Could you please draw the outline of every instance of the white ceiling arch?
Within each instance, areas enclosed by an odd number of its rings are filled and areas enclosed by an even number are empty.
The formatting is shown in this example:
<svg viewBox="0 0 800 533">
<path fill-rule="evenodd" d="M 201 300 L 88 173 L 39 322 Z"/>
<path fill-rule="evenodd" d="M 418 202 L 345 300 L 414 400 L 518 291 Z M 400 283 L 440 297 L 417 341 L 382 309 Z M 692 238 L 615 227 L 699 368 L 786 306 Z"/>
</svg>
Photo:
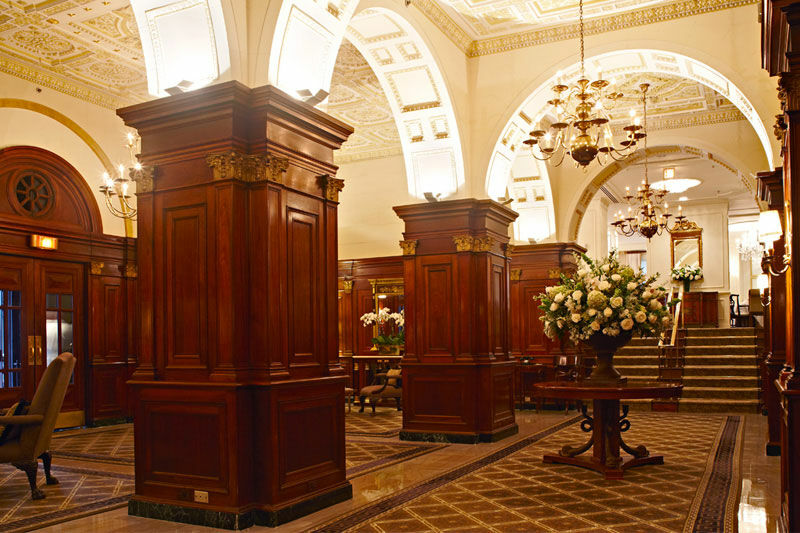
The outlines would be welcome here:
<svg viewBox="0 0 800 533">
<path fill-rule="evenodd" d="M 763 147 L 767 161 L 773 161 L 772 145 L 763 122 L 752 104 L 737 86 L 718 71 L 704 63 L 684 55 L 669 51 L 649 49 L 627 49 L 598 54 L 586 60 L 586 71 L 591 75 L 601 68 L 605 78 L 638 73 L 658 73 L 684 77 L 711 88 L 729 100 L 741 112 L 751 125 Z M 534 90 L 513 113 L 503 128 L 490 157 L 485 182 L 486 193 L 491 197 L 503 196 L 511 177 L 511 169 L 533 124 L 544 116 L 549 107 L 547 102 L 551 97 L 551 87 L 555 83 L 558 73 L 554 72 L 552 76 Z M 562 72 L 564 79 L 573 80 L 578 78 L 580 63 L 574 63 Z M 540 178 L 550 186 L 546 165 L 539 164 Z M 529 225 L 550 223 L 551 220 L 527 221 Z"/>
<path fill-rule="evenodd" d="M 314 93 L 321 89 L 328 92 L 338 51 L 345 35 L 365 58 L 376 75 L 387 97 L 400 135 L 406 169 L 408 191 L 413 196 L 423 199 L 425 191 L 450 197 L 464 188 L 465 176 L 461 142 L 451 99 L 441 71 L 432 53 L 420 34 L 402 14 L 388 7 L 368 7 L 354 15 L 358 0 L 341 0 L 322 4 L 311 0 L 290 0 L 282 6 L 274 41 L 269 70 L 271 83 L 293 95 L 304 89 Z"/>
</svg>

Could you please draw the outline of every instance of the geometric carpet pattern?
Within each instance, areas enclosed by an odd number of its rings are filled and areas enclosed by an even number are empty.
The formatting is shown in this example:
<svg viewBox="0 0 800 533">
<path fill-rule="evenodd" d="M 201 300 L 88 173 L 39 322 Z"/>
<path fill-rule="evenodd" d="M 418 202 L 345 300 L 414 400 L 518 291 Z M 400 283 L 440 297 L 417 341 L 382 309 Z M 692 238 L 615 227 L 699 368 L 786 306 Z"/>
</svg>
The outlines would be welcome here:
<svg viewBox="0 0 800 533">
<path fill-rule="evenodd" d="M 51 441 L 51 451 L 53 456 L 130 465 L 134 465 L 134 450 L 133 427 L 131 423 L 122 425 L 83 430 L 76 432 L 70 432 L 63 435 L 55 434 Z"/>
<path fill-rule="evenodd" d="M 30 497 L 30 489 L 25 473 L 8 464 L 0 464 L 0 531 L 29 531 L 64 521 L 125 506 L 134 489 L 134 476 L 129 474 L 109 473 L 90 469 L 52 466 L 53 475 L 58 478 L 59 485 L 47 485 L 40 465 L 37 485 L 46 495 L 45 499 L 33 501 Z"/>
<path fill-rule="evenodd" d="M 358 532 L 488 531 L 499 532 L 594 532 L 607 531 L 621 533 L 703 531 L 734 532 L 740 473 L 739 456 L 741 452 L 742 420 L 737 416 L 642 413 L 630 415 L 631 429 L 622 435 L 629 445 L 646 444 L 651 454 L 664 455 L 664 465 L 639 466 L 626 471 L 623 480 L 606 480 L 597 472 L 568 465 L 542 463 L 542 455 L 556 452 L 564 445 L 586 442 L 587 436 L 575 422 L 560 430 L 526 438 L 527 445 L 513 445 L 474 462 L 471 466 L 458 468 L 342 516 L 315 530 L 319 532 L 353 531 Z"/>
<path fill-rule="evenodd" d="M 368 407 L 364 413 L 359 413 L 355 410 L 345 415 L 345 430 L 346 434 L 356 436 L 389 437 L 393 437 L 398 435 L 402 427 L 402 412 L 392 408 L 384 407 L 377 410 L 375 414 L 371 413 Z"/>
</svg>

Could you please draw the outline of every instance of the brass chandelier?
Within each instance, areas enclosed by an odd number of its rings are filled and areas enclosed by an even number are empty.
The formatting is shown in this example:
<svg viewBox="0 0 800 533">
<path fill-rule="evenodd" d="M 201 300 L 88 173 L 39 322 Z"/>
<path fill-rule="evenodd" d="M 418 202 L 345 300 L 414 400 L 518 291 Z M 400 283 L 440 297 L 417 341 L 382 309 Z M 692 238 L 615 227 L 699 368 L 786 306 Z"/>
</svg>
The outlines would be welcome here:
<svg viewBox="0 0 800 533">
<path fill-rule="evenodd" d="M 616 214 L 617 220 L 611 224 L 621 236 L 632 236 L 638 233 L 649 240 L 656 235 L 660 235 L 665 231 L 669 233 L 685 227 L 687 221 L 682 212 L 682 206 L 677 207 L 679 212 L 675 219 L 675 225 L 671 230 L 668 226 L 669 220 L 672 215 L 669 211 L 669 205 L 664 200 L 669 191 L 665 188 L 653 188 L 649 181 L 648 171 L 647 140 L 645 136 L 644 141 L 644 177 L 634 196 L 631 192 L 630 187 L 626 187 L 625 201 L 630 205 L 625 215 L 621 210 Z M 649 84 L 643 83 L 640 87 L 642 94 L 644 122 L 646 128 L 647 120 L 647 104 L 646 95 Z"/>
<path fill-rule="evenodd" d="M 102 184 L 99 188 L 100 192 L 104 195 L 107 207 L 113 215 L 125 219 L 132 219 L 136 218 L 137 210 L 131 202 L 130 189 L 132 184 L 140 179 L 144 171 L 136 156 L 138 150 L 139 136 L 132 133 L 127 133 L 127 146 L 131 163 L 128 169 L 122 164 L 118 164 L 116 176 L 112 178 L 108 172 L 104 172 L 102 178 Z M 115 206 L 115 199 L 120 206 Z"/>
<path fill-rule="evenodd" d="M 579 166 L 586 167 L 596 159 L 602 166 L 611 160 L 622 160 L 634 153 L 638 143 L 646 135 L 635 113 L 631 112 L 630 123 L 623 128 L 627 137 L 615 146 L 607 112 L 612 109 L 623 94 L 615 90 L 612 83 L 602 78 L 602 73 L 598 72 L 598 79 L 593 81 L 586 78 L 584 64 L 584 37 L 583 0 L 580 0 L 580 79 L 571 87 L 563 83 L 560 74 L 552 90 L 555 96 L 547 102 L 552 108 L 552 115 L 557 118 L 544 130 L 539 123 L 523 143 L 529 147 L 534 158 L 544 161 L 550 161 L 558 167 L 568 153 Z"/>
</svg>

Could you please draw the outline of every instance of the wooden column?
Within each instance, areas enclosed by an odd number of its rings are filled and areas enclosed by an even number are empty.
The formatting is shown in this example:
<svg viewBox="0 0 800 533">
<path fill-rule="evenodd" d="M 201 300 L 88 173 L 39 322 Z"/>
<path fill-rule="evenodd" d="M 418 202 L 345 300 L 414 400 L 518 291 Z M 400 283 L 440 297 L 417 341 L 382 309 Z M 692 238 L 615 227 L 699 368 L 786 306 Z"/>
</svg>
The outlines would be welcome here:
<svg viewBox="0 0 800 533">
<path fill-rule="evenodd" d="M 775 134 L 782 143 L 785 251 L 792 259 L 786 275 L 786 315 L 785 319 L 786 363 L 776 382 L 780 398 L 781 464 L 781 529 L 787 531 L 800 531 L 800 430 L 800 344 L 795 333 L 800 325 L 800 270 L 796 263 L 800 253 L 800 216 L 795 216 L 794 207 L 800 205 L 800 51 L 800 3 L 784 0 L 766 0 L 763 7 L 762 28 L 762 66 L 772 75 L 779 75 L 778 92 L 782 113 L 776 117 Z"/>
<path fill-rule="evenodd" d="M 762 392 L 768 415 L 768 431 L 766 449 L 767 455 L 780 455 L 780 397 L 775 386 L 775 381 L 786 363 L 786 276 L 782 275 L 775 277 L 771 276 L 769 293 L 770 305 L 765 308 L 765 357 L 762 372 Z M 769 209 L 783 210 L 783 179 L 782 168 L 767 172 L 758 173 L 758 193 L 761 200 L 767 203 Z M 774 245 L 773 269 L 778 270 L 782 267 L 780 261 L 785 249 L 783 236 Z"/>
<path fill-rule="evenodd" d="M 573 345 L 567 341 L 551 340 L 545 335 L 539 307 L 540 303 L 535 297 L 544 292 L 546 286 L 558 284 L 561 273 L 569 274 L 577 271 L 576 253 L 585 253 L 586 249 L 574 243 L 548 243 L 541 244 L 514 246 L 511 254 L 511 302 L 512 354 L 516 357 L 528 357 L 539 363 L 552 365 L 554 356 L 563 354 L 573 350 Z"/>
<path fill-rule="evenodd" d="M 406 352 L 403 362 L 403 428 L 400 438 L 408 440 L 440 440 L 469 443 L 498 440 L 519 431 L 515 421 L 513 391 L 514 361 L 510 358 L 509 281 L 509 260 L 507 256 L 508 226 L 518 216 L 515 212 L 491 200 L 465 199 L 394 207 L 395 211 L 405 224 L 403 247 L 406 312 Z"/>
<path fill-rule="evenodd" d="M 334 177 L 333 153 L 353 131 L 347 125 L 271 87 L 250 89 L 234 81 L 118 110 L 127 125 L 137 128 L 142 138 L 142 163 L 155 171 L 137 185 L 139 200 L 138 280 L 141 299 L 141 358 L 130 383 L 135 404 L 136 492 L 129 506 L 130 514 L 238 530 L 254 524 L 274 526 L 351 497 L 352 488 L 345 478 L 344 421 L 344 377 L 337 354 L 337 201 L 343 182 Z"/>
</svg>

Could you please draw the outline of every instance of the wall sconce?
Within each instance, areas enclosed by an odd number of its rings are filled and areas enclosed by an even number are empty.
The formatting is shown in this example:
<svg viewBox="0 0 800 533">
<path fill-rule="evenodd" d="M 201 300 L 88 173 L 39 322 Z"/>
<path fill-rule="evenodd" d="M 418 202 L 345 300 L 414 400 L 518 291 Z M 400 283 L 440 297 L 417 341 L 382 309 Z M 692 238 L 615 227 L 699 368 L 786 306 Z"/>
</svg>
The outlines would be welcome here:
<svg viewBox="0 0 800 533">
<path fill-rule="evenodd" d="M 771 302 L 771 291 L 768 292 L 769 286 L 769 275 L 763 273 L 757 276 L 756 285 L 758 289 L 762 305 L 765 307 L 769 306 Z"/>
<path fill-rule="evenodd" d="M 781 275 L 787 271 L 791 263 L 791 257 L 788 253 L 784 253 L 783 258 L 783 267 L 776 271 L 773 267 L 773 251 L 774 241 L 780 239 L 783 234 L 780 217 L 780 215 L 777 210 L 764 211 L 759 214 L 758 231 L 758 239 L 764 246 L 764 252 L 761 263 L 762 273 L 777 276 Z"/>
</svg>

